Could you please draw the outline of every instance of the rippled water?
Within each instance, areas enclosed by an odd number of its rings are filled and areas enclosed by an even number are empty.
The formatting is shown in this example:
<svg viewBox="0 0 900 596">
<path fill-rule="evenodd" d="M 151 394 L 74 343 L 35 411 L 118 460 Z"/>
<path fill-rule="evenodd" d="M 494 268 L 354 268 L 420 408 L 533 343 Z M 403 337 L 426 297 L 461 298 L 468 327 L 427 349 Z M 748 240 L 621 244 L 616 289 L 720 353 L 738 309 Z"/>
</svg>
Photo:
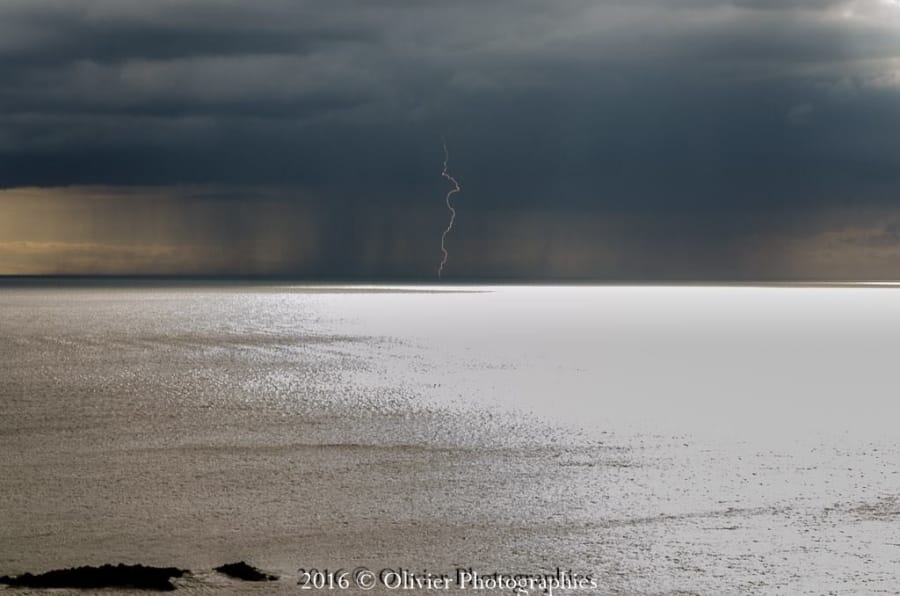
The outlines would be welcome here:
<svg viewBox="0 0 900 596">
<path fill-rule="evenodd" d="M 193 568 L 197 574 L 182 583 L 185 592 L 237 592 L 249 589 L 209 571 L 220 563 L 244 559 L 284 576 L 274 589 L 294 594 L 297 568 L 401 567 L 443 573 L 465 565 L 487 573 L 540 572 L 560 567 L 595 576 L 604 593 L 895 593 L 900 585 L 900 460 L 896 369 L 900 354 L 900 290 L 886 287 L 456 287 L 452 288 L 180 285 L 89 285 L 0 287 L 0 574 L 119 561 Z"/>
</svg>

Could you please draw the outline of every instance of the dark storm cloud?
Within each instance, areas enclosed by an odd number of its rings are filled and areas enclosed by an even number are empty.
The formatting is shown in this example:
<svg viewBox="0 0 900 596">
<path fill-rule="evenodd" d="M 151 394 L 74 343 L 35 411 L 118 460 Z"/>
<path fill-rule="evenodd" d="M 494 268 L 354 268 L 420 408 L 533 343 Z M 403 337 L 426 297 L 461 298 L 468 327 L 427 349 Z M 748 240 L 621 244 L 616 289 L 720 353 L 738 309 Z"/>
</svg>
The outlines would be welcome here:
<svg viewBox="0 0 900 596">
<path fill-rule="evenodd" d="M 608 176 L 608 194 L 669 195 L 674 189 L 642 182 L 649 172 L 692 195 L 729 190 L 727 181 L 736 177 L 762 190 L 768 177 L 793 196 L 804 186 L 792 172 L 819 163 L 875 157 L 828 137 L 842 135 L 841 122 L 851 118 L 856 132 L 887 143 L 881 121 L 897 117 L 890 59 L 900 54 L 896 9 L 879 2 L 653 1 L 620 2 L 516 2 L 264 1 L 87 1 L 13 0 L 0 4 L 1 146 L 12 165 L 4 171 L 6 183 L 127 182 L 119 172 L 136 175 L 128 160 L 144 163 L 141 182 L 233 182 L 235 163 L 244 163 L 243 181 L 335 184 L 351 191 L 376 184 L 407 191 L 436 132 L 449 133 L 468 172 L 482 188 L 552 191 L 562 188 L 574 195 L 594 195 L 597 174 Z M 357 156 L 358 184 L 337 178 Z M 106 161 L 110 152 L 120 157 L 108 169 L 84 167 L 83 160 Z M 510 179 L 520 166 L 536 174 L 527 186 Z M 176 172 L 164 155 L 176 155 L 182 171 Z M 265 163 L 288 154 L 276 170 Z M 840 98 L 841 85 L 848 86 L 852 95 Z M 874 111 L 879 94 L 888 96 Z"/>
<path fill-rule="evenodd" d="M 426 239 L 404 235 L 402 224 L 436 195 L 428 223 L 440 227 L 440 134 L 450 140 L 453 170 L 463 184 L 466 214 L 478 213 L 455 237 L 468 259 L 549 270 L 596 273 L 589 255 L 615 270 L 653 276 L 716 275 L 746 267 L 765 272 L 747 253 L 747 237 L 781 247 L 792 233 L 815 238 L 823 229 L 786 228 L 820 210 L 865 207 L 873 213 L 889 213 L 900 179 L 900 7 L 891 0 L 651 0 L 616 1 L 460 0 L 452 2 L 381 0 L 218 0 L 0 0 L 0 186 L 211 184 L 225 195 L 229 185 L 296 188 L 296 201 L 309 203 L 327 234 L 360 236 L 353 248 L 322 268 L 370 274 L 401 269 L 397 254 L 421 248 Z M 601 230 L 619 243 L 613 249 L 573 222 L 617 221 L 628 231 Z M 576 227 L 581 249 L 559 241 L 561 221 Z M 537 245 L 553 256 L 542 264 L 527 256 Z M 347 242 L 334 241 L 323 253 L 340 252 Z M 382 257 L 359 264 L 360 250 Z M 771 254 L 771 246 L 754 245 L 755 254 Z M 517 261 L 507 254 L 515 249 L 526 254 Z"/>
</svg>

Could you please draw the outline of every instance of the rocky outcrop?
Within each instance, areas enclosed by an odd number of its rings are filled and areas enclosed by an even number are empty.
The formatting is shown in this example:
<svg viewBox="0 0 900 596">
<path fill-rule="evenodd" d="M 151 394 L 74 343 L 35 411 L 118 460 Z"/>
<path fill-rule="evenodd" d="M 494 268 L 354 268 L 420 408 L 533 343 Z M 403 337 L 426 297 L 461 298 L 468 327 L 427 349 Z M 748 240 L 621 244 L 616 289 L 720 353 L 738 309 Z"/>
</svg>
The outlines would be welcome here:
<svg viewBox="0 0 900 596">
<path fill-rule="evenodd" d="M 258 582 L 265 581 L 275 581 L 279 578 L 274 575 L 267 574 L 243 561 L 239 561 L 241 562 L 226 564 L 216 568 L 215 570 L 228 576 L 246 581 Z"/>
<path fill-rule="evenodd" d="M 163 591 L 172 591 L 176 588 L 170 579 L 183 577 L 188 571 L 172 567 L 154 567 L 139 565 L 111 565 L 107 564 L 99 567 L 87 566 L 57 570 L 35 575 L 28 573 L 17 576 L 0 576 L 0 583 L 13 587 L 36 588 L 72 588 L 81 589 L 124 588 Z"/>
</svg>

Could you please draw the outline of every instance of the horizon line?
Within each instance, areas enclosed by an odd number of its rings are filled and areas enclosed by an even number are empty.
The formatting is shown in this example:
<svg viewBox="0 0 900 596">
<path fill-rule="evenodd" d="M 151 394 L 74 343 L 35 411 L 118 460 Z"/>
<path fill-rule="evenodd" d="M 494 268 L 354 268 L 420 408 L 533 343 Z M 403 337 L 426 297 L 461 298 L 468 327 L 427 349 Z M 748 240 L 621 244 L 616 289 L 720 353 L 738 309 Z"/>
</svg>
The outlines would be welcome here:
<svg viewBox="0 0 900 596">
<path fill-rule="evenodd" d="M 108 281 L 189 283 L 194 282 L 248 283 L 252 284 L 285 283 L 308 285 L 409 285 L 448 286 L 471 285 L 526 286 L 681 286 L 685 287 L 694 286 L 776 287 L 780 286 L 801 287 L 878 287 L 883 288 L 900 287 L 900 280 L 864 280 L 764 279 L 648 279 L 556 278 L 476 277 L 445 279 L 438 280 L 420 277 L 348 277 L 233 274 L 56 274 L 47 275 L 32 274 L 0 274 L 0 282 L 101 282 Z"/>
</svg>

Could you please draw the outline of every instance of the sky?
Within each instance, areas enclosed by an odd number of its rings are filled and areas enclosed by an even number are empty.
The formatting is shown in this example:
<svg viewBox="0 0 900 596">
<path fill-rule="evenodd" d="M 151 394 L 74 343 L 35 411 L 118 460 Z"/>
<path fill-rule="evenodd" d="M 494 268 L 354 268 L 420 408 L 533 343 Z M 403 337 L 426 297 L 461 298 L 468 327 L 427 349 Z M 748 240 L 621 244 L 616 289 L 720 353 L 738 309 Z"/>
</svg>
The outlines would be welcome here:
<svg viewBox="0 0 900 596">
<path fill-rule="evenodd" d="M 315 279 L 436 279 L 442 233 L 448 222 L 441 136 L 447 138 L 450 171 L 461 184 L 444 279 L 597 280 L 888 280 L 900 277 L 900 7 L 896 0 L 315 0 L 0 0 L 0 274 L 268 275 Z"/>
</svg>

